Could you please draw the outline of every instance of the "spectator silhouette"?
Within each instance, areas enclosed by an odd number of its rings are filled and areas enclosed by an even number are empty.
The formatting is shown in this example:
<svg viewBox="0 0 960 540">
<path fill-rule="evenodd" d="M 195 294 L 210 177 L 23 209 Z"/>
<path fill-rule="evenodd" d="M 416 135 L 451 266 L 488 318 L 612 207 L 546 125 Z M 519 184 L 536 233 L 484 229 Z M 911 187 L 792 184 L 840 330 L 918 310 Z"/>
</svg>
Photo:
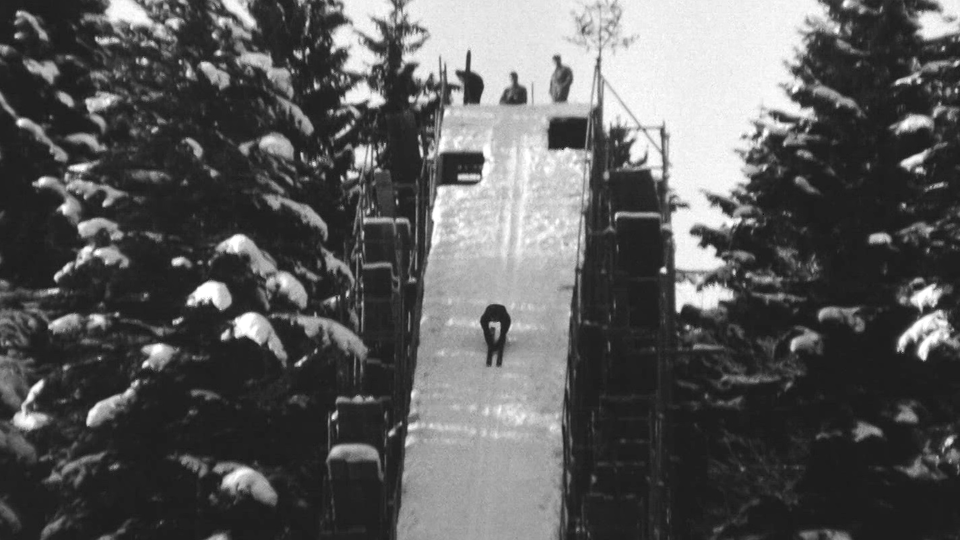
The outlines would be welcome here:
<svg viewBox="0 0 960 540">
<path fill-rule="evenodd" d="M 456 75 L 460 80 L 463 86 L 463 101 L 464 105 L 471 104 L 479 104 L 484 88 L 483 78 L 471 70 L 471 52 L 468 50 L 466 58 L 466 66 L 464 70 L 456 70 Z"/>
<path fill-rule="evenodd" d="M 506 88 L 501 96 L 500 103 L 514 105 L 527 103 L 527 92 L 526 88 L 518 83 L 518 76 L 516 72 L 510 72 L 511 85 Z"/>
<path fill-rule="evenodd" d="M 550 94 L 553 101 L 557 103 L 566 102 L 569 94 L 570 87 L 573 81 L 573 74 L 570 68 L 562 64 L 560 55 L 554 55 L 553 58 L 556 66 L 551 78 L 550 85 Z"/>
</svg>

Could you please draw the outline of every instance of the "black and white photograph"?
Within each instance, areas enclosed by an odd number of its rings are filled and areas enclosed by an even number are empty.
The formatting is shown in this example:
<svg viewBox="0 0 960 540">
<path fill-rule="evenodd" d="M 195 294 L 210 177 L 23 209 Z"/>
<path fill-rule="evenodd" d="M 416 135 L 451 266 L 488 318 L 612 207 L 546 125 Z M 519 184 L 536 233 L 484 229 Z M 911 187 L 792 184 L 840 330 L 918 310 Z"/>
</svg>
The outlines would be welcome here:
<svg viewBox="0 0 960 540">
<path fill-rule="evenodd" d="M 960 540 L 960 0 L 0 0 L 0 540 Z"/>
</svg>

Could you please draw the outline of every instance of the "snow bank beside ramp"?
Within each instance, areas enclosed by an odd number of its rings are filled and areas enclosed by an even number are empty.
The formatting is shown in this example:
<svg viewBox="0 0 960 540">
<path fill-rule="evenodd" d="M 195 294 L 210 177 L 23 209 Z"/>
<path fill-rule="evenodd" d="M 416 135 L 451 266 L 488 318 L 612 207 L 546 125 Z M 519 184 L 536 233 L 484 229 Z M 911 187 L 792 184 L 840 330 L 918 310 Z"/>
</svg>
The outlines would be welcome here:
<svg viewBox="0 0 960 540">
<path fill-rule="evenodd" d="M 547 149 L 547 134 L 550 117 L 585 116 L 587 107 L 573 104 L 523 107 L 475 106 L 450 108 L 445 118 L 440 150 L 484 151 L 484 179 L 477 185 L 440 186 L 434 210 L 435 230 L 426 274 L 420 349 L 414 388 L 398 533 L 400 540 L 553 540 L 558 531 L 562 466 L 561 422 L 569 311 L 575 267 L 584 151 Z M 504 303 L 513 318 L 502 368 L 485 367 L 486 350 L 478 320 L 487 303 Z"/>
</svg>

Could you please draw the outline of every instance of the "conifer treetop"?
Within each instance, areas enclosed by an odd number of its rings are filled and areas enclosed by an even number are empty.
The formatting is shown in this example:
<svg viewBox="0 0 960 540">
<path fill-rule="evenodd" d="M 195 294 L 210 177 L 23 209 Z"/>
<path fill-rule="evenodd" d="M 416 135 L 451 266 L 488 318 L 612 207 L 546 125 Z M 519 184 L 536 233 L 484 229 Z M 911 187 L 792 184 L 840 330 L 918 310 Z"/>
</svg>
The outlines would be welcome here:
<svg viewBox="0 0 960 540">
<path fill-rule="evenodd" d="M 379 92 L 386 100 L 388 109 L 404 109 L 411 96 L 417 93 L 417 86 L 412 74 L 418 64 L 406 61 L 408 57 L 420 50 L 429 37 L 429 31 L 417 21 L 412 20 L 408 8 L 412 0 L 388 0 L 391 7 L 389 14 L 384 17 L 370 17 L 376 29 L 376 34 L 369 34 L 358 31 L 360 43 L 372 52 L 377 60 L 371 67 L 368 83 L 373 90 Z"/>
</svg>

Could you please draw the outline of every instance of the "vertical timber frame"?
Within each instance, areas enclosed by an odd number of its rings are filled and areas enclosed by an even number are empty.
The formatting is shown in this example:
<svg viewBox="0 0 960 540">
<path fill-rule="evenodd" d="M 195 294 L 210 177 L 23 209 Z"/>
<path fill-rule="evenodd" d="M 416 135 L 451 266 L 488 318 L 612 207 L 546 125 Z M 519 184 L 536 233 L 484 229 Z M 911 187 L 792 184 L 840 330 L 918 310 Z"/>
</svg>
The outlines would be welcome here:
<svg viewBox="0 0 960 540">
<path fill-rule="evenodd" d="M 659 505 L 652 517 L 652 538 L 658 540 L 668 540 L 673 538 L 672 510 L 673 506 L 672 474 L 673 466 L 673 425 L 672 421 L 673 399 L 673 367 L 677 350 L 675 285 L 676 281 L 675 248 L 672 226 L 672 199 L 669 187 L 670 170 L 669 151 L 670 138 L 664 123 L 657 130 L 660 136 L 661 174 L 658 190 L 661 205 L 662 219 L 661 231 L 664 253 L 664 264 L 660 275 L 661 291 L 660 299 L 661 324 L 657 350 L 658 382 L 656 417 L 655 455 L 657 462 L 655 468 L 657 476 L 651 484 L 656 492 Z"/>
<path fill-rule="evenodd" d="M 574 291 L 571 301 L 570 337 L 563 414 L 564 469 L 561 520 L 558 537 L 562 540 L 585 540 L 593 538 L 622 538 L 626 540 L 666 540 L 674 538 L 672 477 L 673 461 L 672 394 L 674 360 L 677 354 L 674 243 L 671 220 L 672 197 L 669 185 L 671 166 L 669 157 L 670 137 L 665 125 L 642 126 L 602 75 L 598 58 L 591 98 L 591 127 L 588 131 L 589 168 L 584 170 L 584 192 Z M 642 133 L 661 157 L 660 166 L 648 167 L 648 177 L 654 180 L 649 196 L 658 199 L 660 245 L 653 248 L 662 250 L 662 264 L 656 276 L 646 280 L 658 284 L 658 294 L 648 300 L 625 300 L 618 290 L 622 275 L 617 262 L 615 203 L 617 197 L 610 186 L 610 163 L 603 125 L 603 102 L 608 89 L 637 124 L 632 128 Z M 614 366 L 642 360 L 647 358 L 656 365 L 656 374 L 643 381 L 643 387 L 656 387 L 653 393 L 637 387 L 631 393 L 649 408 L 649 431 L 619 432 L 632 439 L 647 439 L 649 454 L 633 454 L 632 460 L 642 464 L 646 481 L 631 486 L 641 492 L 641 500 L 632 499 L 629 491 L 610 491 L 596 483 L 607 463 L 602 449 L 612 445 L 605 430 L 604 401 L 618 392 L 607 386 Z M 657 328 L 654 332 L 630 330 L 629 314 L 624 327 L 624 306 L 637 301 L 656 311 Z M 639 359 L 625 349 L 617 350 L 617 340 L 630 335 L 651 339 L 652 356 Z M 631 519 L 638 511 L 643 517 Z"/>
<path fill-rule="evenodd" d="M 657 349 L 658 381 L 657 388 L 654 464 L 655 478 L 651 478 L 651 494 L 650 539 L 655 540 L 668 540 L 674 537 L 673 508 L 674 502 L 672 484 L 674 464 L 673 455 L 673 368 L 678 352 L 678 342 L 676 328 L 676 308 L 675 285 L 676 281 L 675 242 L 672 225 L 673 199 L 669 184 L 671 171 L 670 152 L 670 136 L 665 123 L 658 125 L 643 125 L 637 118 L 607 80 L 603 78 L 604 86 L 608 88 L 635 124 L 634 128 L 644 135 L 661 157 L 660 176 L 657 187 L 662 219 L 661 233 L 663 242 L 664 262 L 660 277 L 660 311 L 661 321 Z"/>
<path fill-rule="evenodd" d="M 561 428 L 563 448 L 563 471 L 561 481 L 561 504 L 558 536 L 559 540 L 574 540 L 585 537 L 582 527 L 582 502 L 584 477 L 589 459 L 589 446 L 588 412 L 593 404 L 585 402 L 582 386 L 585 380 L 580 371 L 587 366 L 582 360 L 580 335 L 583 325 L 600 316 L 604 311 L 597 301 L 599 280 L 597 268 L 591 265 L 595 242 L 590 233 L 599 221 L 598 206 L 593 201 L 605 167 L 605 154 L 598 151 L 598 142 L 603 136 L 597 104 L 597 89 L 601 87 L 599 76 L 600 60 L 598 59 L 591 87 L 590 112 L 584 147 L 589 151 L 583 162 L 581 196 L 579 208 L 580 219 L 573 293 L 571 299 L 568 351 Z"/>
<path fill-rule="evenodd" d="M 398 217 L 409 219 L 410 241 L 406 246 L 396 236 L 393 243 L 393 260 L 410 262 L 399 274 L 408 278 L 391 302 L 394 314 L 395 334 L 391 340 L 394 345 L 392 368 L 394 373 L 389 395 L 373 396 L 389 402 L 388 423 L 384 428 L 385 450 L 380 462 L 385 464 L 382 504 L 377 524 L 367 523 L 368 528 L 360 531 L 339 529 L 334 516 L 330 480 L 325 481 L 319 535 L 322 540 L 395 540 L 401 497 L 406 433 L 411 391 L 418 350 L 423 293 L 423 277 L 433 227 L 432 212 L 437 176 L 435 151 L 441 128 L 447 90 L 446 68 L 441 71 L 440 94 L 435 112 L 429 127 L 418 129 L 416 136 L 423 137 L 419 151 L 424 154 L 419 171 L 410 174 L 410 185 L 390 194 L 400 200 L 412 201 L 413 205 L 398 215 L 382 216 L 372 172 L 376 161 L 373 148 L 366 156 L 364 170 L 359 183 L 359 194 L 352 234 L 345 241 L 345 252 L 355 279 L 352 285 L 344 283 L 338 306 L 342 316 L 351 312 L 356 313 L 360 335 L 369 346 L 382 338 L 374 329 L 367 327 L 364 306 L 371 292 L 364 282 L 364 266 L 369 262 L 366 248 L 374 241 L 365 231 L 365 222 L 390 218 L 396 225 Z M 359 370 L 357 384 L 367 392 L 367 372 Z"/>
</svg>

